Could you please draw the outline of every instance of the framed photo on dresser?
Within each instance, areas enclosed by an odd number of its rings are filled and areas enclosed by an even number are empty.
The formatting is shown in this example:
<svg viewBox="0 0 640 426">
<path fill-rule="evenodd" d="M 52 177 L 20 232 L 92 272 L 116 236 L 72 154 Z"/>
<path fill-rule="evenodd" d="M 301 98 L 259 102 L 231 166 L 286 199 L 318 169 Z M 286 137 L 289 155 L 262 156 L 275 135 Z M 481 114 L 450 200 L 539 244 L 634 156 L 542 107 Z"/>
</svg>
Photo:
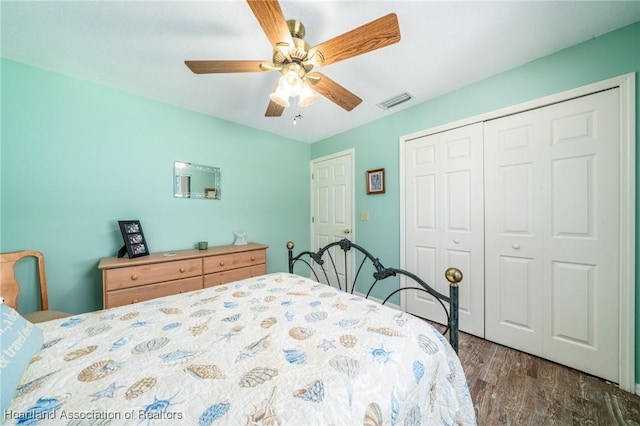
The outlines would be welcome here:
<svg viewBox="0 0 640 426">
<path fill-rule="evenodd" d="M 142 228 L 139 220 L 130 220 L 126 221 L 118 221 L 121 233 L 124 241 L 124 245 L 118 253 L 118 257 L 123 257 L 126 253 L 130 259 L 131 258 L 149 255 L 149 252 L 147 244 L 143 234 Z"/>
</svg>

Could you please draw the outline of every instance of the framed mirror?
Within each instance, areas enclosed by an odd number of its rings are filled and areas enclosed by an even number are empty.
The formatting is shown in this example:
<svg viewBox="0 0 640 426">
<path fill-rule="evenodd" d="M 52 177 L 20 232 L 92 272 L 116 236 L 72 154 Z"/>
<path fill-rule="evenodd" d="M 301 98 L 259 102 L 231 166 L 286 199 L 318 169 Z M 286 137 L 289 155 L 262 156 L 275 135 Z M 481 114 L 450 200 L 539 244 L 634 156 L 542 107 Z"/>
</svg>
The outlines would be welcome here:
<svg viewBox="0 0 640 426">
<path fill-rule="evenodd" d="M 221 199 L 220 177 L 220 168 L 192 163 L 175 161 L 174 164 L 174 197 L 179 198 L 206 199 L 218 200 Z"/>
</svg>

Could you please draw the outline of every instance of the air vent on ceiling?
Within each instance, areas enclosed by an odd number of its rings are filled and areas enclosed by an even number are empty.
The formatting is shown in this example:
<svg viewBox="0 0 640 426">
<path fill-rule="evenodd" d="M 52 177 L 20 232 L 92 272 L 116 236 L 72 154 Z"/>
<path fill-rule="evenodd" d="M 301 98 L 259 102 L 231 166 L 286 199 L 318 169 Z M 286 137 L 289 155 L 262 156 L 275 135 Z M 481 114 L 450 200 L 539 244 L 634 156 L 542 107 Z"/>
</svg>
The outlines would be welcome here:
<svg viewBox="0 0 640 426">
<path fill-rule="evenodd" d="M 404 92 L 377 104 L 381 108 L 384 110 L 387 110 L 398 105 L 410 100 L 414 98 L 409 92 Z"/>
</svg>

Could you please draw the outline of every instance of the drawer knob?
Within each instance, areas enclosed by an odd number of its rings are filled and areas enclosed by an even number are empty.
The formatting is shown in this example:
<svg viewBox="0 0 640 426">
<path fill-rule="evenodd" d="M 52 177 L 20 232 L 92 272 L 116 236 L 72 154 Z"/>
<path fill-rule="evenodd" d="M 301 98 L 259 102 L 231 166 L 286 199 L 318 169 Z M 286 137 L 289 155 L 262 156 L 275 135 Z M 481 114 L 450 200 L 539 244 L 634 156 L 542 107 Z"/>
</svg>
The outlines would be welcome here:
<svg viewBox="0 0 640 426">
<path fill-rule="evenodd" d="M 134 274 L 131 276 L 131 280 L 135 281 L 136 280 L 140 277 L 136 274 Z"/>
<path fill-rule="evenodd" d="M 131 304 L 138 303 L 138 299 L 134 299 L 134 301 L 133 299 L 131 303 L 133 303 Z"/>
<path fill-rule="evenodd" d="M 220 266 L 224 266 L 224 261 L 221 261 L 219 262 Z"/>
<path fill-rule="evenodd" d="M 184 273 L 186 270 L 186 268 L 182 267 L 178 270 L 182 273 Z"/>
<path fill-rule="evenodd" d="M 251 261 L 255 261 L 255 257 L 252 256 L 250 259 Z"/>
</svg>

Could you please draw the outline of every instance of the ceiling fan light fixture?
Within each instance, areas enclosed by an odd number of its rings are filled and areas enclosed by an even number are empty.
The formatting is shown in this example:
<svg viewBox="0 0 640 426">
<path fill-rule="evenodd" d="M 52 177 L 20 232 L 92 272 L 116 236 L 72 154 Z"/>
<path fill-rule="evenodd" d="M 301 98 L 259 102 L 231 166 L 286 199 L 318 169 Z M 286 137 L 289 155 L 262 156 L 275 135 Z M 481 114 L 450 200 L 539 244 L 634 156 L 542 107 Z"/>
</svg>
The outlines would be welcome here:
<svg viewBox="0 0 640 426">
<path fill-rule="evenodd" d="M 299 100 L 298 105 L 301 107 L 307 107 L 315 103 L 319 99 L 319 95 L 314 91 L 313 91 L 309 85 L 305 84 L 304 85 L 299 96 Z"/>
<path fill-rule="evenodd" d="M 270 99 L 277 104 L 285 108 L 287 108 L 290 106 L 288 93 L 286 93 L 281 84 L 278 84 L 275 91 L 270 94 Z"/>
<path fill-rule="evenodd" d="M 303 88 L 304 84 L 300 76 L 296 71 L 292 69 L 287 69 L 283 74 L 279 81 L 279 85 L 289 97 L 294 97 L 298 96 L 301 92 Z"/>
</svg>

